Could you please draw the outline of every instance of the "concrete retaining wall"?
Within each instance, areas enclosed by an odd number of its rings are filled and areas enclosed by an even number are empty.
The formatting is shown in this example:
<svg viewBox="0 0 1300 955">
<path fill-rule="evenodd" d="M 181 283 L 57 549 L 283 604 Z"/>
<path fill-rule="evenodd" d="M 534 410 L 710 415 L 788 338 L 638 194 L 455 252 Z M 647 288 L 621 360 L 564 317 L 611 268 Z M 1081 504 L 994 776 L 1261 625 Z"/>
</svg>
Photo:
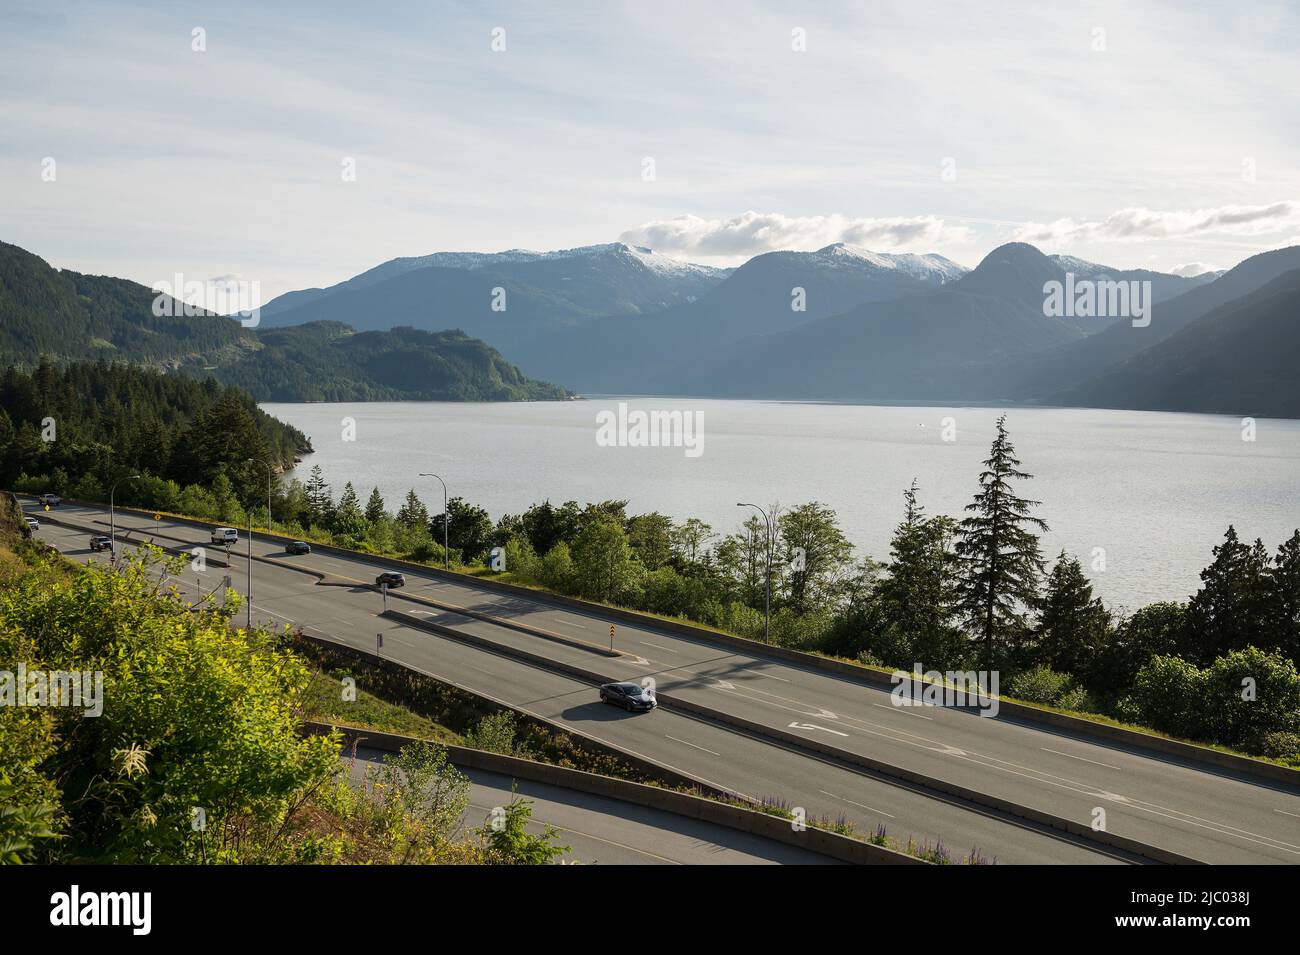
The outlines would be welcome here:
<svg viewBox="0 0 1300 955">
<path fill-rule="evenodd" d="M 460 767 L 491 772 L 608 798 L 717 825 L 806 850 L 851 864 L 926 865 L 924 861 L 897 851 L 812 827 L 799 831 L 793 829 L 790 821 L 750 809 L 718 802 L 689 794 L 525 759 L 458 746 L 448 745 L 449 761 Z M 412 738 L 376 731 L 309 723 L 305 725 L 309 732 L 326 734 L 337 727 L 349 742 L 356 740 L 369 747 L 393 753 L 412 742 Z"/>
</svg>

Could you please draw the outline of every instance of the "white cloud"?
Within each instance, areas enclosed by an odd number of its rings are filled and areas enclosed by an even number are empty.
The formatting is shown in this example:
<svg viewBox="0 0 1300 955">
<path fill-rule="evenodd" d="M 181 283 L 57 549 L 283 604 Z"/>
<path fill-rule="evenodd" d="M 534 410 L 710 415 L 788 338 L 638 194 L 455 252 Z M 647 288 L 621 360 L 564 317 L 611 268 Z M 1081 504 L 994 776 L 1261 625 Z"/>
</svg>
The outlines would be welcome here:
<svg viewBox="0 0 1300 955">
<path fill-rule="evenodd" d="M 1171 274 L 1184 277 L 1194 277 L 1209 272 L 1216 271 L 1215 266 L 1201 262 L 1195 262 L 1180 264 L 1175 266 L 1169 270 Z"/>
<path fill-rule="evenodd" d="M 1210 233 L 1245 236 L 1273 233 L 1300 225 L 1300 202 L 1285 200 L 1266 205 L 1250 206 L 1227 205 L 1211 209 L 1160 211 L 1137 207 L 1121 209 L 1099 221 L 1080 221 L 1067 217 L 1050 223 L 1025 223 L 1015 233 L 1016 240 L 1051 246 L 1069 243 L 1180 238 Z"/>
<path fill-rule="evenodd" d="M 825 216 L 797 216 L 749 211 L 728 219 L 707 219 L 692 215 L 649 221 L 623 233 L 619 239 L 630 244 L 646 246 L 662 252 L 703 257 L 750 256 L 774 250 L 814 250 L 839 241 L 875 250 L 933 251 L 938 245 L 964 241 L 970 236 L 965 226 L 952 225 L 935 216 L 856 218 L 836 214 Z"/>
</svg>

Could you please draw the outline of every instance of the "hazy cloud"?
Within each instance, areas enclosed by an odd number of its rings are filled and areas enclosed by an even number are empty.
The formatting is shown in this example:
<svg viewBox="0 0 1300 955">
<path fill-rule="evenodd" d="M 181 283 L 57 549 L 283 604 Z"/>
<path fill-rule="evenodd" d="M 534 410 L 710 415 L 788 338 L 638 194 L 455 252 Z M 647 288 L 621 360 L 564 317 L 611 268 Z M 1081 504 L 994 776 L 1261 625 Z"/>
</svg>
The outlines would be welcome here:
<svg viewBox="0 0 1300 955">
<path fill-rule="evenodd" d="M 1118 210 L 1101 221 L 1081 221 L 1066 217 L 1050 223 L 1025 223 L 1016 232 L 1016 240 L 1046 245 L 1085 242 L 1145 240 L 1186 237 L 1209 233 L 1248 236 L 1266 234 L 1292 228 L 1300 223 L 1300 202 L 1287 200 L 1259 206 L 1229 205 L 1211 209 L 1160 211 L 1137 207 Z"/>
<path fill-rule="evenodd" d="M 963 241 L 969 236 L 966 227 L 950 224 L 935 216 L 872 218 L 854 218 L 836 214 L 825 216 L 797 216 L 750 211 L 728 219 L 706 219 L 691 214 L 646 222 L 620 235 L 622 241 L 672 254 L 721 257 L 748 256 L 776 250 L 814 250 L 838 241 L 875 250 L 933 251 L 941 244 Z"/>
<path fill-rule="evenodd" d="M 1215 266 L 1205 263 L 1195 262 L 1176 265 L 1170 270 L 1171 274 L 1184 277 L 1194 277 L 1209 272 L 1216 271 Z"/>
</svg>

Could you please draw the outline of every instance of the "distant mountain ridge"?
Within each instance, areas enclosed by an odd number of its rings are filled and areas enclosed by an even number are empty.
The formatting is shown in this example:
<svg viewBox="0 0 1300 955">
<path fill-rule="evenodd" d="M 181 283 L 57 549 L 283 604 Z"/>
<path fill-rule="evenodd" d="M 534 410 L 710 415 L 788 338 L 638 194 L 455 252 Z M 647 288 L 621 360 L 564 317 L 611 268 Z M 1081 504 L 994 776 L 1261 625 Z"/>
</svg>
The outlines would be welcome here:
<svg viewBox="0 0 1300 955">
<path fill-rule="evenodd" d="M 698 300 L 643 316 L 612 315 L 537 341 L 501 344 L 502 352 L 535 374 L 571 382 L 570 386 L 589 391 L 622 392 L 645 390 L 662 373 L 709 350 L 724 348 L 754 336 L 780 333 L 866 302 L 890 299 L 943 286 L 967 273 L 965 268 L 939 255 L 888 255 L 836 244 L 811 252 L 781 251 L 765 253 L 748 260 Z"/>
<path fill-rule="evenodd" d="M 424 276 L 431 279 L 454 272 L 483 273 L 483 280 L 473 283 L 476 289 L 502 287 L 519 298 L 553 298 L 562 309 L 566 305 L 574 320 L 619 312 L 642 312 L 689 301 L 723 280 L 730 270 L 683 262 L 620 242 L 547 252 L 516 249 L 498 253 L 448 252 L 393 259 L 328 288 L 287 292 L 261 307 L 261 318 L 269 325 L 299 324 L 326 316 L 310 312 L 293 315 L 295 311 L 328 302 L 333 297 L 375 288 L 389 281 L 431 269 L 444 270 Z M 487 311 L 491 298 L 480 295 L 474 301 L 445 303 L 437 314 L 445 315 L 458 307 L 469 313 Z M 367 311 L 383 314 L 393 309 L 381 292 L 364 301 Z M 334 308 L 330 317 L 337 320 L 343 308 L 356 307 L 356 300 Z M 431 295 L 437 292 L 436 282 L 425 283 Z M 543 312 L 538 318 L 545 322 L 550 316 Z M 364 327 L 379 327 L 362 319 Z"/>
<path fill-rule="evenodd" d="M 281 330 L 246 329 L 230 318 L 207 313 L 186 316 L 182 307 L 173 308 L 174 317 L 153 315 L 154 290 L 128 280 L 56 270 L 39 257 L 16 246 L 0 243 L 0 357 L 7 365 L 35 367 L 44 356 L 62 362 L 103 359 L 167 370 L 241 386 L 259 400 L 512 400 L 565 398 L 566 389 L 531 379 L 487 345 L 456 330 L 431 332 L 400 328 L 359 334 L 346 325 L 318 322 Z"/>
</svg>

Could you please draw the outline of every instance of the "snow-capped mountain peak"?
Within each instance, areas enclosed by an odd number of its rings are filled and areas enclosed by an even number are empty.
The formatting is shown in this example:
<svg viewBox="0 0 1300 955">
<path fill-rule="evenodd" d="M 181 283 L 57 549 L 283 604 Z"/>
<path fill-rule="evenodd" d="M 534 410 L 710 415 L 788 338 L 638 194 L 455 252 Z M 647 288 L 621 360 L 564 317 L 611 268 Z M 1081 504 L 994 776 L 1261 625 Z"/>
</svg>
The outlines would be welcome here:
<svg viewBox="0 0 1300 955">
<path fill-rule="evenodd" d="M 840 242 L 824 247 L 813 254 L 832 263 L 837 259 L 849 262 L 864 262 L 881 269 L 901 272 L 921 278 L 937 279 L 941 283 L 951 281 L 965 274 L 969 270 L 939 254 L 931 253 L 924 254 L 908 253 L 880 253 L 846 243 Z"/>
</svg>

